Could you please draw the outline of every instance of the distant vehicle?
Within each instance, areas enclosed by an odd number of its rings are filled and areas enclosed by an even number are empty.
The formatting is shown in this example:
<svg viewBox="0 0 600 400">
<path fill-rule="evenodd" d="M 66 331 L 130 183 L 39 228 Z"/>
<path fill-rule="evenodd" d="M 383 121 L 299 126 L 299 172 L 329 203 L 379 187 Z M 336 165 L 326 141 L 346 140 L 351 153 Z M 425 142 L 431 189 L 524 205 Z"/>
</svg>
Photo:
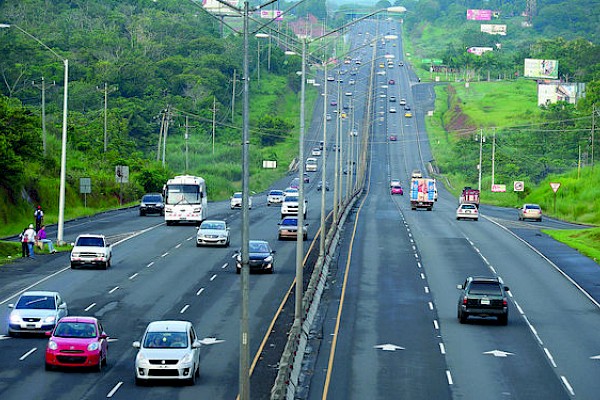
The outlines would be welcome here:
<svg viewBox="0 0 600 400">
<path fill-rule="evenodd" d="M 337 106 L 338 104 L 336 100 L 332 100 L 330 103 L 331 106 Z"/>
<path fill-rule="evenodd" d="M 349 82 L 350 85 L 355 85 L 355 81 L 356 83 L 355 79 L 350 79 Z"/>
<path fill-rule="evenodd" d="M 407 104 L 406 100 L 407 99 L 401 98 L 399 102 L 399 104 L 403 106 Z"/>
<path fill-rule="evenodd" d="M 219 220 L 204 220 L 198 229 L 196 237 L 196 243 L 197 247 L 204 245 L 219 245 L 227 247 L 230 243 L 230 230 L 225 221 Z"/>
<path fill-rule="evenodd" d="M 390 113 L 396 113 L 397 111 L 395 107 L 390 107 L 389 110 Z"/>
<path fill-rule="evenodd" d="M 465 219 L 473 219 L 477 221 L 479 216 L 477 207 L 475 204 L 467 203 L 463 203 L 458 206 L 456 213 L 456 220 Z"/>
<path fill-rule="evenodd" d="M 403 62 L 399 62 L 398 65 L 398 66 L 403 67 L 404 65 L 404 63 Z"/>
<path fill-rule="evenodd" d="M 396 194 L 403 195 L 403 190 L 402 186 L 398 185 L 396 185 L 391 188 L 391 193 L 392 195 Z"/>
<path fill-rule="evenodd" d="M 313 156 L 321 156 L 322 151 L 321 150 L 319 147 L 316 147 L 312 149 L 311 154 Z"/>
<path fill-rule="evenodd" d="M 411 180 L 410 195 L 411 209 L 416 210 L 419 208 L 424 208 L 431 212 L 435 201 L 435 180 L 428 178 L 413 178 Z"/>
<path fill-rule="evenodd" d="M 298 189 L 300 181 L 298 177 L 295 177 L 290 181 L 289 188 Z"/>
<path fill-rule="evenodd" d="M 332 119 L 332 118 L 331 114 L 327 113 L 329 114 L 326 114 L 326 119 L 327 121 L 331 121 Z"/>
<path fill-rule="evenodd" d="M 379 97 L 381 98 L 385 98 L 388 96 L 384 93 L 380 93 Z"/>
<path fill-rule="evenodd" d="M 45 367 L 47 371 L 55 367 L 81 367 L 94 368 L 99 373 L 107 363 L 108 345 L 108 336 L 105 332 L 99 320 L 93 317 L 75 316 L 66 316 L 59 321 L 53 331 L 46 333 L 49 338 L 45 355 Z"/>
<path fill-rule="evenodd" d="M 396 97 L 394 96 L 389 96 L 389 101 L 392 102 L 396 102 Z"/>
<path fill-rule="evenodd" d="M 140 203 L 139 210 L 139 215 L 144 216 L 148 214 L 155 213 L 164 216 L 165 211 L 165 207 L 164 200 L 162 194 L 158 193 L 148 193 L 143 196 Z"/>
<path fill-rule="evenodd" d="M 284 218 L 279 224 L 278 233 L 278 240 L 283 240 L 281 239 L 287 238 L 296 239 L 298 232 L 298 217 L 289 216 Z M 303 240 L 307 240 L 307 228 L 308 224 L 305 224 L 302 230 Z"/>
<path fill-rule="evenodd" d="M 330 76 L 328 76 L 327 79 L 327 81 L 334 81 L 335 80 L 334 77 Z"/>
<path fill-rule="evenodd" d="M 490 317 L 496 317 L 500 325 L 507 325 L 508 321 L 508 301 L 506 292 L 511 291 L 508 287 L 504 285 L 500 278 L 496 277 L 468 277 L 462 285 L 456 285 L 461 292 L 458 301 L 458 308 L 457 317 L 461 323 L 466 323 L 469 316 Z"/>
<path fill-rule="evenodd" d="M 390 188 L 394 187 L 395 186 L 401 186 L 401 183 L 399 179 L 391 179 L 390 184 Z"/>
<path fill-rule="evenodd" d="M 345 96 L 352 96 L 352 92 L 345 92 Z"/>
<path fill-rule="evenodd" d="M 468 203 L 474 204 L 478 207 L 479 207 L 480 201 L 480 191 L 467 186 L 468 187 L 464 187 L 459 198 L 459 204 Z"/>
<path fill-rule="evenodd" d="M 384 71 L 379 71 L 375 74 L 382 76 L 385 76 L 386 74 L 386 72 Z"/>
<path fill-rule="evenodd" d="M 390 141 L 395 141 L 393 142 L 397 141 L 397 136 L 395 135 L 390 135 Z"/>
<path fill-rule="evenodd" d="M 317 185 L 317 191 L 321 191 L 323 188 L 323 184 L 322 180 L 320 180 Z M 328 182 L 326 180 L 325 186 L 325 190 L 328 191 L 330 190 Z"/>
<path fill-rule="evenodd" d="M 411 108 L 407 103 L 404 107 L 405 112 L 406 111 L 410 111 L 411 109 Z"/>
<path fill-rule="evenodd" d="M 319 149 L 322 150 L 323 150 L 324 146 L 324 141 L 320 140 L 322 141 L 319 141 Z"/>
<path fill-rule="evenodd" d="M 303 181 L 304 183 L 308 183 L 310 182 L 310 178 L 309 173 L 308 175 L 305 171 L 303 174 Z"/>
<path fill-rule="evenodd" d="M 284 192 L 280 190 L 272 190 L 268 193 L 267 198 L 267 206 L 269 206 L 272 204 L 280 204 L 283 200 L 284 196 Z"/>
<path fill-rule="evenodd" d="M 417 169 L 414 169 L 411 173 L 411 178 L 423 178 L 423 174 L 422 174 L 421 170 Z"/>
<path fill-rule="evenodd" d="M 235 192 L 230 198 L 230 207 L 231 209 L 242 208 L 242 204 L 243 196 L 242 192 Z M 252 207 L 252 198 L 250 195 L 248 198 L 248 208 L 251 209 Z"/>
<path fill-rule="evenodd" d="M 384 63 L 379 63 L 379 68 L 385 68 L 385 67 Z"/>
<path fill-rule="evenodd" d="M 207 217 L 207 204 L 208 198 L 205 180 L 201 177 L 186 175 L 181 175 L 168 180 L 163 189 L 165 201 L 165 221 L 168 226 L 177 222 L 193 222 L 198 224 Z"/>
<path fill-rule="evenodd" d="M 274 258 L 275 250 L 273 250 L 267 241 L 261 240 L 249 240 L 249 268 L 250 272 L 255 271 L 266 272 L 270 274 L 274 273 Z M 240 275 L 242 266 L 241 251 L 237 251 L 236 254 L 236 273 Z"/>
<path fill-rule="evenodd" d="M 190 385 L 194 385 L 200 374 L 200 353 L 201 343 L 191 322 L 185 321 L 167 320 L 169 321 L 153 321 L 147 327 L 140 342 L 135 340 L 132 345 L 138 350 L 135 360 L 135 385 L 142 385 L 151 380 L 178 380 L 183 381 Z"/>
<path fill-rule="evenodd" d="M 111 267 L 112 253 L 112 247 L 106 240 L 105 235 L 85 234 L 77 237 L 70 254 L 70 265 L 72 269 L 82 266 L 99 266 L 104 269 Z"/>
<path fill-rule="evenodd" d="M 389 86 L 390 85 L 395 85 L 395 80 L 391 79 L 388 81 Z"/>
<path fill-rule="evenodd" d="M 412 113 L 413 112 L 407 111 L 406 111 L 404 115 L 407 118 L 411 118 L 413 116 Z"/>
<path fill-rule="evenodd" d="M 305 168 L 306 171 L 309 172 L 313 172 L 317 171 L 318 167 L 318 163 L 316 158 L 311 157 L 306 159 Z"/>
<path fill-rule="evenodd" d="M 540 222 L 542 221 L 542 211 L 541 207 L 537 204 L 525 204 L 519 209 L 518 214 L 519 220 L 523 220 L 529 219 L 536 220 Z"/>
<path fill-rule="evenodd" d="M 22 333 L 45 333 L 53 330 L 57 322 L 62 318 L 68 315 L 68 310 L 67 305 L 62 299 L 58 292 L 50 291 L 28 291 L 21 294 L 16 304 L 8 304 L 8 308 L 11 309 L 8 320 L 8 336 L 16 336 Z"/>
</svg>

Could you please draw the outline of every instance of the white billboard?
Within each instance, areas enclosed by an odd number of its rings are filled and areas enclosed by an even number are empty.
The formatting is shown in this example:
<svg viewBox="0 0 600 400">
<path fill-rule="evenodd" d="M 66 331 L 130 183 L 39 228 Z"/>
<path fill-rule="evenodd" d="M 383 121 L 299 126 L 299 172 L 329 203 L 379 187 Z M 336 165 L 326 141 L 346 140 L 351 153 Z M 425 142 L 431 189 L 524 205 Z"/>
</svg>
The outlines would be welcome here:
<svg viewBox="0 0 600 400">
<path fill-rule="evenodd" d="M 202 4 L 204 9 L 212 14 L 218 15 L 241 16 L 241 14 L 232 8 L 225 5 L 216 0 L 202 0 Z M 229 4 L 233 7 L 238 8 L 239 6 L 239 0 L 223 0 Z"/>
<path fill-rule="evenodd" d="M 558 79 L 558 60 L 529 59 L 524 59 L 524 77 L 547 79 Z"/>
<path fill-rule="evenodd" d="M 494 35 L 506 35 L 507 29 L 507 25 L 493 24 L 481 24 L 480 29 L 482 33 L 486 33 Z"/>
<path fill-rule="evenodd" d="M 484 53 L 489 51 L 493 51 L 493 48 L 491 47 L 471 47 L 467 49 L 467 52 L 480 56 Z"/>
</svg>

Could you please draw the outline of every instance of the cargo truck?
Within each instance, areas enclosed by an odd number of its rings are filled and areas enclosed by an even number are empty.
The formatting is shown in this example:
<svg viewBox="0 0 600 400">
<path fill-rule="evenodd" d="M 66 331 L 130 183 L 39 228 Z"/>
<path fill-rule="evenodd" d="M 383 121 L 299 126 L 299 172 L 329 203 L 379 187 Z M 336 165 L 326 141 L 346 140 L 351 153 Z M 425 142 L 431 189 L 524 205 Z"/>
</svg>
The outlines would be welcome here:
<svg viewBox="0 0 600 400">
<path fill-rule="evenodd" d="M 410 195 L 411 209 L 415 210 L 418 208 L 425 208 L 429 211 L 432 211 L 436 196 L 436 186 L 435 179 L 427 178 L 411 178 Z"/>
<path fill-rule="evenodd" d="M 480 199 L 480 191 L 476 189 L 472 189 L 471 187 L 464 187 L 461 194 L 459 198 L 459 204 L 461 204 L 468 203 L 473 204 L 479 207 Z"/>
</svg>

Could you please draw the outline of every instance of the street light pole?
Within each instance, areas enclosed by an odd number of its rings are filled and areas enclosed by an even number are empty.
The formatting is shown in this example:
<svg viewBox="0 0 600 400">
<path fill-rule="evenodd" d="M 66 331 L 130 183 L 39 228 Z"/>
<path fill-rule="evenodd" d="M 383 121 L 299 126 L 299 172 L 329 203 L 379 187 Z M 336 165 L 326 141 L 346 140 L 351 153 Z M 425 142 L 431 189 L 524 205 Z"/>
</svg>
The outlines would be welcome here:
<svg viewBox="0 0 600 400">
<path fill-rule="evenodd" d="M 324 83 L 323 106 L 323 139 L 322 160 L 321 183 L 321 203 L 320 224 L 321 234 L 320 232 L 319 254 L 319 258 L 324 262 L 326 233 L 325 230 L 325 212 L 326 214 L 325 206 L 326 202 L 327 178 L 326 172 L 327 158 L 327 118 L 328 96 L 328 82 L 327 78 L 328 76 L 327 61 L 325 58 L 324 67 Z"/>
<path fill-rule="evenodd" d="M 14 27 L 34 40 L 53 54 L 64 63 L 64 88 L 62 130 L 61 162 L 60 171 L 59 200 L 59 210 L 57 236 L 57 244 L 63 244 L 64 219 L 66 172 L 66 154 L 67 132 L 68 100 L 68 59 L 65 59 L 45 44 L 39 39 L 15 24 L 0 24 L 0 28 L 7 28 Z"/>
</svg>

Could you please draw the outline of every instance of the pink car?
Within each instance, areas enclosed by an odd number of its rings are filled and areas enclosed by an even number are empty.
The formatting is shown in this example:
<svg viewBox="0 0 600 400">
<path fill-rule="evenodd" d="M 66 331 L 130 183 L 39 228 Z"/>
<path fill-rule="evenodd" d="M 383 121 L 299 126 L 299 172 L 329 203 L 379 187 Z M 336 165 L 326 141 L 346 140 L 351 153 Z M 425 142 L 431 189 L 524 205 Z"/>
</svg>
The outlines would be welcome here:
<svg viewBox="0 0 600 400">
<path fill-rule="evenodd" d="M 396 194 L 403 195 L 403 190 L 401 186 L 397 185 L 391 187 L 391 193 L 392 195 Z"/>
<path fill-rule="evenodd" d="M 58 323 L 53 331 L 46 334 L 50 336 L 46 350 L 45 361 L 46 370 L 56 367 L 92 367 L 97 371 L 101 371 L 102 367 L 106 365 L 108 347 L 107 336 L 103 329 L 101 324 L 96 318 L 90 317 L 80 317 L 68 316 L 62 318 Z"/>
</svg>

